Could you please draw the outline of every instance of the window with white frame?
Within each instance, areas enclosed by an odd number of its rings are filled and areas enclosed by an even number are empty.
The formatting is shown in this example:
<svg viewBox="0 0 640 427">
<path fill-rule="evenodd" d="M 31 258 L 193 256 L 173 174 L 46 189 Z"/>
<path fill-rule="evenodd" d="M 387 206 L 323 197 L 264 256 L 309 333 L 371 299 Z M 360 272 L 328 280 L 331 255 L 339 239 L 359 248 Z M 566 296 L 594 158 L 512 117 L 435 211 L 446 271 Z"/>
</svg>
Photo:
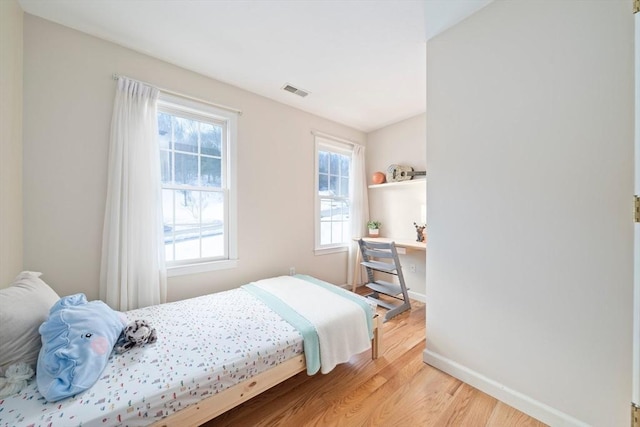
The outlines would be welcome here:
<svg viewBox="0 0 640 427">
<path fill-rule="evenodd" d="M 233 266 L 237 257 L 236 240 L 235 151 L 237 114 L 208 105 L 162 94 L 158 103 L 158 139 L 160 148 L 165 256 L 168 269 L 186 273 Z"/>
<path fill-rule="evenodd" d="M 350 180 L 352 153 L 352 145 L 317 136 L 315 137 L 316 151 L 315 171 L 316 181 L 316 232 L 315 243 L 316 251 L 320 253 L 341 250 L 346 250 L 351 239 L 350 222 L 350 208 L 351 204 L 350 185 Z"/>
</svg>

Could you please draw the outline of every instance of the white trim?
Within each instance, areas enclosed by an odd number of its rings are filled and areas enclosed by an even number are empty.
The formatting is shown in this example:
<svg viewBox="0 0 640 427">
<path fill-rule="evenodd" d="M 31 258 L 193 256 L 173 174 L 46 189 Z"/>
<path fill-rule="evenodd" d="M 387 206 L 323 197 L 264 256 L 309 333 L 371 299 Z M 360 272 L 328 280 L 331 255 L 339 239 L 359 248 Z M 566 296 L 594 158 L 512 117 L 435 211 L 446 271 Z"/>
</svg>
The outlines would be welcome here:
<svg viewBox="0 0 640 427">
<path fill-rule="evenodd" d="M 341 246 L 339 247 L 317 248 L 314 251 L 315 255 L 326 255 L 335 253 L 346 252 L 348 251 L 348 246 Z"/>
<path fill-rule="evenodd" d="M 537 419 L 546 424 L 556 427 L 589 427 L 589 425 L 560 411 L 515 390 L 509 388 L 467 367 L 453 361 L 427 349 L 423 351 L 423 361 L 428 364 L 456 378 Z"/>
<path fill-rule="evenodd" d="M 160 90 L 158 101 L 158 106 L 182 112 L 190 113 L 197 117 L 208 117 L 222 121 L 230 120 L 230 119 L 238 117 L 238 113 L 232 110 L 222 108 L 218 107 L 214 104 L 192 98 L 187 98 Z"/>
<path fill-rule="evenodd" d="M 226 176 L 227 180 L 228 201 L 227 218 L 225 218 L 228 225 L 229 238 L 228 243 L 228 252 L 229 260 L 237 260 L 238 256 L 238 210 L 237 206 L 238 202 L 237 172 L 238 134 L 238 115 L 232 115 L 228 119 L 227 132 L 228 130 L 227 147 L 228 152 Z"/>
<path fill-rule="evenodd" d="M 340 141 L 324 138 L 325 137 L 315 136 L 316 147 L 316 151 L 321 147 L 325 147 L 329 151 L 333 151 L 340 154 L 343 154 L 350 157 L 353 155 L 353 144 L 346 144 Z"/>
<path fill-rule="evenodd" d="M 169 93 L 161 91 L 158 101 L 158 110 L 173 115 L 187 116 L 195 120 L 212 122 L 222 127 L 226 134 L 221 148 L 222 180 L 222 188 L 215 188 L 209 189 L 195 188 L 199 190 L 222 192 L 225 205 L 224 217 L 225 247 L 224 259 L 215 261 L 205 260 L 193 260 L 191 264 L 183 264 L 179 261 L 167 261 L 167 271 L 168 277 L 236 267 L 236 261 L 238 257 L 238 227 L 237 190 L 237 143 L 238 113 L 231 109 L 225 109 L 214 104 L 173 93 Z"/>
<path fill-rule="evenodd" d="M 426 295 L 408 290 L 408 294 L 410 298 L 410 299 L 419 301 L 423 303 L 426 303 Z"/>
<path fill-rule="evenodd" d="M 352 196 L 350 193 L 348 198 L 335 196 L 336 197 L 319 196 L 319 154 L 320 150 L 334 152 L 352 158 L 353 154 L 353 145 L 347 145 L 342 142 L 329 139 L 316 135 L 314 138 L 314 193 L 314 250 L 316 255 L 322 255 L 339 252 L 348 251 L 348 247 L 350 239 L 342 243 L 336 243 L 333 245 L 326 245 L 324 246 L 320 244 L 321 236 L 321 226 L 320 217 L 321 199 L 347 200 L 351 202 Z M 350 169 L 349 174 L 349 180 L 353 179 Z"/>
<path fill-rule="evenodd" d="M 330 140 L 336 142 L 340 142 L 345 144 L 354 145 L 363 145 L 353 141 L 347 139 L 334 136 L 320 131 L 314 130 L 312 130 L 311 133 L 314 136 Z"/>
<path fill-rule="evenodd" d="M 219 270 L 235 268 L 237 267 L 238 259 L 231 259 L 229 260 L 225 260 L 192 264 L 167 267 L 167 277 L 173 277 L 200 273 Z"/>
</svg>

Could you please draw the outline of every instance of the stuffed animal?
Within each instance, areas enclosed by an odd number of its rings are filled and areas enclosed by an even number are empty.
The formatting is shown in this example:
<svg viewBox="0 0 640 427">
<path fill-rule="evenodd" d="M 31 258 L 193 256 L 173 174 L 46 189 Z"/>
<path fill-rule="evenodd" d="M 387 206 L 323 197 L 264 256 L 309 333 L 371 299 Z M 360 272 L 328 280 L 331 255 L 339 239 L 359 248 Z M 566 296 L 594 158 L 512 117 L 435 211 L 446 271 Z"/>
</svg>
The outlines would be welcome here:
<svg viewBox="0 0 640 427">
<path fill-rule="evenodd" d="M 420 226 L 414 222 L 413 224 L 414 224 L 417 234 L 417 238 L 416 241 L 419 242 L 424 242 L 425 240 L 425 233 L 426 225 L 422 226 Z"/>
<path fill-rule="evenodd" d="M 5 372 L 5 377 L 0 377 L 0 399 L 19 392 L 27 385 L 27 381 L 34 375 L 33 369 L 27 364 L 23 362 L 18 362 L 18 363 L 10 365 Z"/>
<path fill-rule="evenodd" d="M 151 344 L 157 341 L 157 337 L 156 330 L 145 320 L 138 319 L 131 322 L 124 328 L 117 341 L 114 348 L 117 353 L 122 354 L 137 345 Z"/>
<path fill-rule="evenodd" d="M 48 319 L 39 328 L 42 344 L 37 362 L 36 373 L 36 381 L 39 392 L 49 402 L 55 402 L 87 390 L 97 381 L 107 364 L 113 348 L 126 323 L 127 319 L 100 300 L 88 301 L 83 293 L 61 297 L 50 309 Z"/>
</svg>

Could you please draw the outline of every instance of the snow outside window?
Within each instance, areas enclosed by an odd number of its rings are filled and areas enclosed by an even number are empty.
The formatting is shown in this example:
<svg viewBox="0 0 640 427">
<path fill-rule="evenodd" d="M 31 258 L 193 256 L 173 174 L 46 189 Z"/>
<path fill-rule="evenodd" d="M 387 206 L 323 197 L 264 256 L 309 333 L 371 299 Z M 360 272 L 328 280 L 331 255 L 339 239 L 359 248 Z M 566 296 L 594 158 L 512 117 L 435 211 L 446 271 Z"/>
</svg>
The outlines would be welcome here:
<svg viewBox="0 0 640 427">
<path fill-rule="evenodd" d="M 160 148 L 164 236 L 163 234 L 167 268 L 174 270 L 174 275 L 233 266 L 223 263 L 237 259 L 236 239 L 235 190 L 234 186 L 236 115 L 190 101 L 163 97 L 158 106 L 158 138 Z"/>
<path fill-rule="evenodd" d="M 338 250 L 346 250 L 351 238 L 349 213 L 351 201 L 350 190 L 350 177 L 352 148 L 346 144 L 316 136 L 316 253 L 331 252 Z"/>
</svg>

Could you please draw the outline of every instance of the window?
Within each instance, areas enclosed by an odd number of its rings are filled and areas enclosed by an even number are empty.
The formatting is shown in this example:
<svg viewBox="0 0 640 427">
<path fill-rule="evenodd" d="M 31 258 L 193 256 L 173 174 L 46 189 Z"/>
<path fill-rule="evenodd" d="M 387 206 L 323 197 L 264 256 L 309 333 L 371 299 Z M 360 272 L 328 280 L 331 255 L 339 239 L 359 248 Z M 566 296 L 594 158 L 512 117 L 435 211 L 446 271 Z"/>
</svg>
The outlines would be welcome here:
<svg viewBox="0 0 640 427">
<path fill-rule="evenodd" d="M 235 266 L 233 261 L 237 258 L 236 237 L 235 156 L 236 114 L 196 102 L 168 96 L 163 94 L 158 102 L 158 139 L 160 147 L 164 236 L 166 263 L 170 274 L 175 275 Z"/>
<path fill-rule="evenodd" d="M 350 208 L 351 204 L 350 185 L 351 162 L 352 156 L 352 147 L 346 144 L 316 136 L 316 231 L 316 253 L 328 253 L 336 251 L 346 250 L 351 239 L 350 222 Z"/>
</svg>

